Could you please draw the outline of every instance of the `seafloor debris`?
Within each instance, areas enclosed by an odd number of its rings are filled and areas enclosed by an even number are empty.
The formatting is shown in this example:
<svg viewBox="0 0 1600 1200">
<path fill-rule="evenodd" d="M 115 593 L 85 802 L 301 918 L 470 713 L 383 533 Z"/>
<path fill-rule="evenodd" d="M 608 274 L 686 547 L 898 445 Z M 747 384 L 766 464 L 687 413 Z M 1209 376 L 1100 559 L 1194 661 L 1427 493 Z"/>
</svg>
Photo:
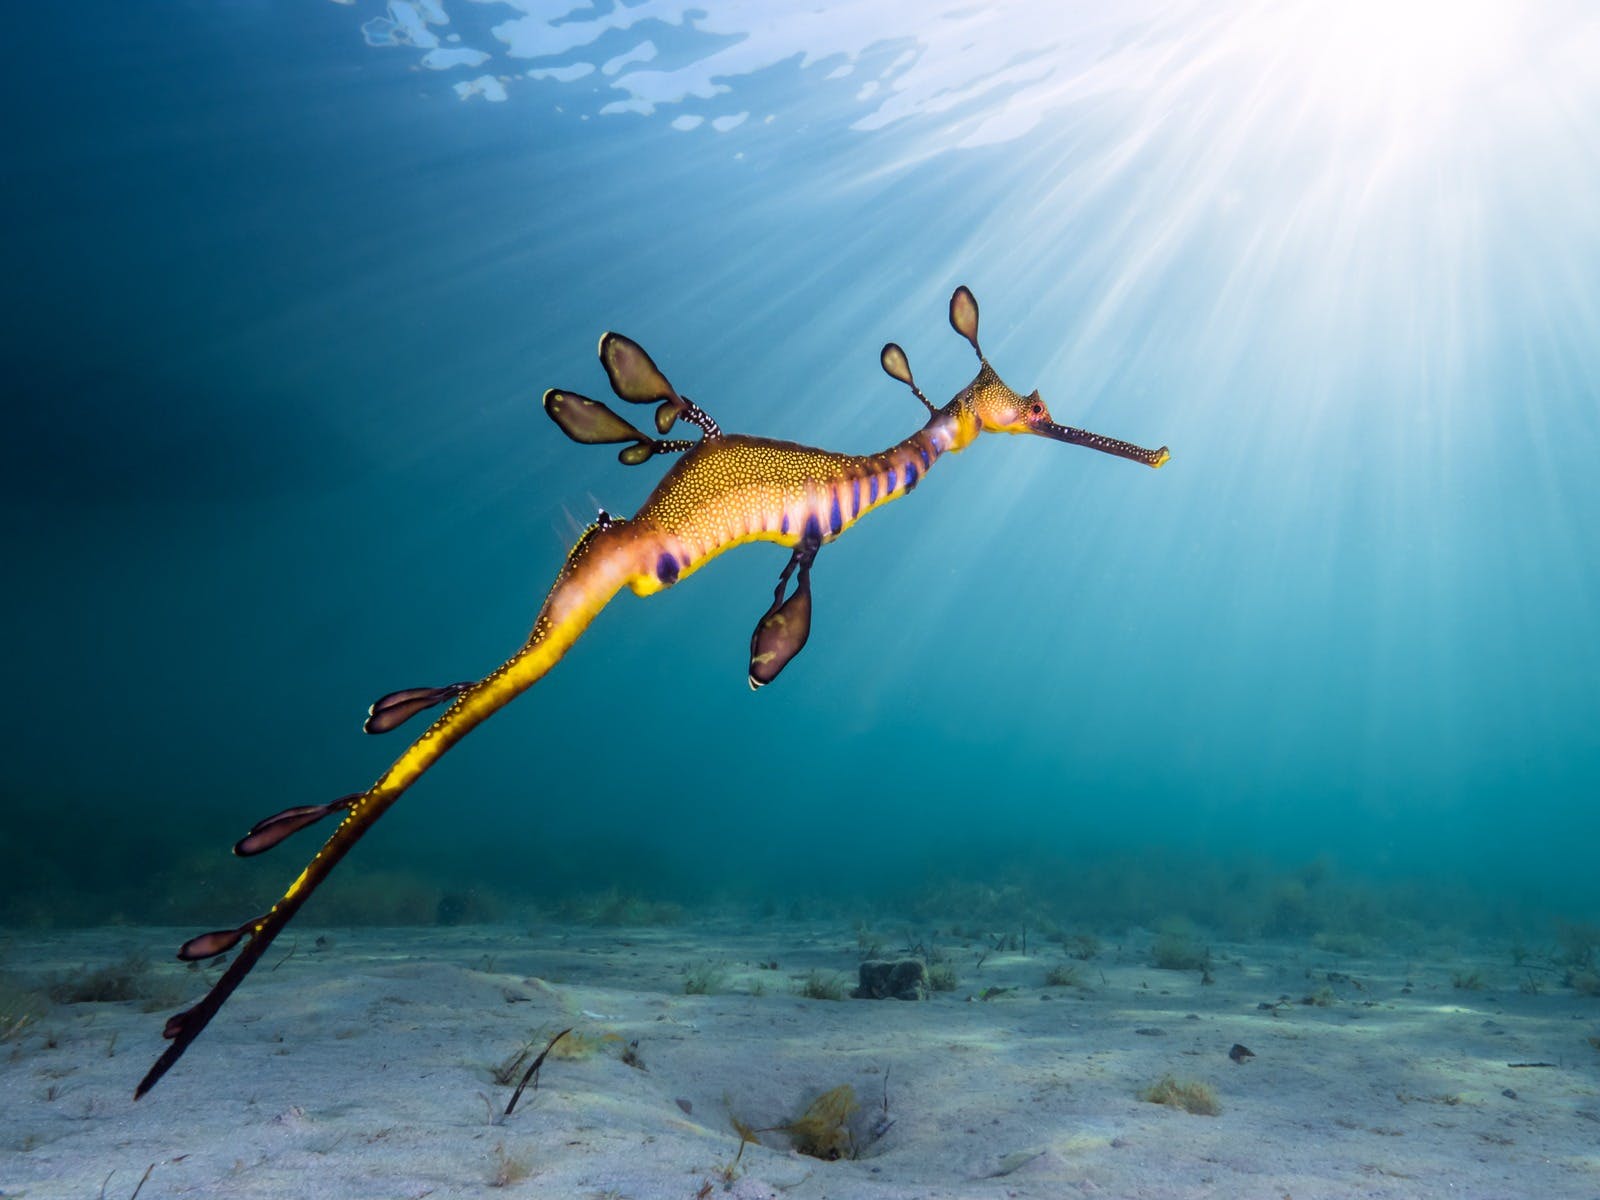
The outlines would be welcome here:
<svg viewBox="0 0 1600 1200">
<path fill-rule="evenodd" d="M 1192 1114 L 1214 1116 L 1221 1114 L 1221 1106 L 1212 1088 L 1202 1082 L 1190 1080 L 1180 1080 L 1171 1075 L 1167 1075 L 1140 1093 L 1140 1098 L 1149 1102 L 1179 1108 Z"/>
<path fill-rule="evenodd" d="M 503 1119 L 510 1116 L 527 1085 L 532 1080 L 536 1089 L 538 1072 L 556 1043 L 573 1031 L 569 1028 L 560 1031 L 553 1036 L 527 1069 L 511 1097 L 502 1115 Z"/>
<path fill-rule="evenodd" d="M 849 1084 L 843 1084 L 816 1097 L 801 1115 L 786 1125 L 775 1127 L 788 1135 L 796 1151 L 812 1157 L 828 1160 L 854 1156 L 854 1139 L 848 1124 L 849 1118 L 858 1108 L 853 1087 Z"/>
<path fill-rule="evenodd" d="M 926 998 L 928 987 L 928 971 L 924 962 L 916 957 L 890 961 L 866 961 L 859 964 L 859 981 L 851 996 L 861 999 L 880 999 L 921 1000 Z"/>
</svg>

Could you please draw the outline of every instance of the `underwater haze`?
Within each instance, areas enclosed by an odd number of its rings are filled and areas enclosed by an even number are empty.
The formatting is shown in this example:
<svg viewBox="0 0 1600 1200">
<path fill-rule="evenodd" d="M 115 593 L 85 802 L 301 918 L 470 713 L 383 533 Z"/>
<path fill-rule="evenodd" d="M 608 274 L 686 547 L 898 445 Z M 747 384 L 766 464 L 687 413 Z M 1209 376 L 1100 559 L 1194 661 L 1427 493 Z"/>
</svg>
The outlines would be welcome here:
<svg viewBox="0 0 1600 1200">
<path fill-rule="evenodd" d="M 1304 0 L 1106 4 L 464 0 L 31 5 L 10 12 L 13 128 L 5 206 L 5 623 L 9 634 L 0 923 L 231 925 L 279 895 L 315 839 L 242 863 L 227 849 L 258 817 L 365 788 L 406 744 L 361 734 L 367 704 L 398 687 L 483 676 L 519 647 L 566 553 L 599 509 L 632 514 L 663 471 L 564 438 L 539 405 L 546 387 L 605 396 L 596 337 L 621 330 L 726 429 L 866 454 L 905 438 L 926 414 L 876 361 L 896 341 L 935 405 L 971 381 L 973 352 L 946 322 L 950 293 L 965 283 L 982 304 L 984 354 L 1013 387 L 1039 390 L 1059 422 L 1172 452 L 1161 471 L 1037 438 L 987 436 L 817 557 L 810 644 L 770 688 L 747 687 L 748 640 L 788 556 L 774 545 L 746 546 L 656 598 L 619 597 L 549 677 L 457 748 L 386 818 L 306 910 L 311 922 L 445 920 L 614 895 L 667 905 L 982 906 L 1008 895 L 1088 921 L 1150 923 L 1177 916 L 1234 933 L 1381 932 L 1395 924 L 1551 933 L 1600 919 L 1600 480 L 1600 12 L 1577 0 Z"/>
</svg>

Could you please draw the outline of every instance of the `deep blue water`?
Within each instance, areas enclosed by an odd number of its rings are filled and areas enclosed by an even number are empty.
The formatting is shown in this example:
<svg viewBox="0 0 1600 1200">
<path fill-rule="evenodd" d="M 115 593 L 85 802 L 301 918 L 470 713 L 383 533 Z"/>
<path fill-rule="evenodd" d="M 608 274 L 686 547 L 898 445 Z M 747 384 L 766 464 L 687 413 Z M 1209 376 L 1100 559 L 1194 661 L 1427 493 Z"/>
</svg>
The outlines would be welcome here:
<svg viewBox="0 0 1600 1200">
<path fill-rule="evenodd" d="M 1582 5 L 1505 6 L 1484 38 L 1417 38 L 1377 22 L 1341 71 L 1309 1 L 1278 16 L 1174 7 L 1038 38 L 988 24 L 969 35 L 1003 68 L 964 78 L 935 17 L 888 19 L 849 54 L 803 39 L 654 114 L 603 113 L 629 66 L 568 82 L 515 78 L 501 104 L 451 93 L 480 70 L 423 71 L 416 48 L 366 46 L 359 27 L 385 9 L 362 3 L 40 6 L 16 17 L 5 221 L 7 426 L 0 469 L 7 538 L 6 827 L 0 835 L 0 914 L 7 922 L 244 917 L 235 896 L 273 897 L 312 845 L 238 864 L 225 849 L 257 817 L 366 786 L 402 746 L 359 733 L 366 704 L 383 691 L 485 674 L 518 646 L 566 550 L 597 507 L 632 512 L 660 473 L 566 441 L 539 410 L 546 386 L 605 394 L 593 347 L 602 329 L 626 331 L 727 428 L 864 453 L 920 424 L 918 405 L 878 371 L 878 347 L 898 340 L 936 403 L 966 384 L 975 364 L 944 318 L 956 283 L 978 294 L 986 354 L 1012 385 L 1042 390 L 1058 419 L 1173 452 L 1162 472 L 1035 439 L 987 437 L 819 556 L 812 642 L 776 685 L 752 697 L 744 681 L 748 639 L 786 555 L 751 546 L 649 602 L 623 595 L 553 675 L 455 751 L 362 846 L 351 866 L 549 898 L 609 886 L 662 897 L 902 897 L 959 878 L 1098 888 L 1138 919 L 1247 874 L 1330 870 L 1439 919 L 1599 920 L 1600 636 L 1600 405 L 1600 88 L 1583 65 L 1600 25 Z M 642 19 L 531 65 L 607 61 L 649 39 L 665 72 L 754 38 Z M 526 69 L 489 30 L 509 8 L 456 2 L 451 25 L 503 75 Z"/>
</svg>

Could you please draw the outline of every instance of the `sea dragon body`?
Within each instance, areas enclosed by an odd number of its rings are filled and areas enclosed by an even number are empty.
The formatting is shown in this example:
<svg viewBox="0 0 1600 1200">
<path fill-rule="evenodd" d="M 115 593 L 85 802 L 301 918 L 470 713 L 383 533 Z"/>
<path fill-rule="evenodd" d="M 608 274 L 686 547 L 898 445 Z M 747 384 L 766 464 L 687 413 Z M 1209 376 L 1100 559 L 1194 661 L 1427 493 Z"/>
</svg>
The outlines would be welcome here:
<svg viewBox="0 0 1600 1200">
<path fill-rule="evenodd" d="M 961 451 L 983 431 L 1038 434 L 1160 467 L 1169 457 L 1165 447 L 1154 451 L 1054 423 L 1037 392 L 1022 397 L 1001 381 L 977 345 L 978 309 L 970 291 L 963 286 L 951 297 L 950 322 L 971 343 L 981 362 L 978 376 L 946 405 L 936 409 L 916 386 L 903 350 L 891 342 L 880 354 L 884 370 L 911 389 L 929 412 L 925 425 L 879 454 L 857 456 L 749 436 L 725 434 L 702 409 L 676 392 L 637 343 L 612 332 L 601 338 L 600 357 L 615 393 L 627 402 L 657 405 L 655 425 L 664 435 L 679 418 L 701 428 L 700 440 L 667 442 L 642 433 L 603 405 L 571 392 L 551 390 L 544 397 L 545 410 L 568 436 L 584 444 L 626 443 L 618 458 L 634 466 L 657 454 L 681 454 L 633 518 L 619 519 L 602 512 L 569 552 L 521 649 L 481 680 L 392 692 L 373 703 L 364 728 L 371 733 L 387 732 L 423 710 L 449 701 L 449 705 L 369 789 L 325 804 L 291 808 L 260 821 L 234 847 L 238 855 L 258 854 L 328 815 L 343 814 L 339 824 L 277 903 L 264 914 L 234 929 L 202 934 L 179 948 L 181 960 L 209 959 L 244 943 L 224 973 L 197 1004 L 167 1020 L 164 1034 L 172 1041 L 135 1090 L 142 1097 L 177 1062 L 304 903 L 367 830 L 455 743 L 547 674 L 624 586 L 644 597 L 673 586 L 728 549 L 753 541 L 773 542 L 792 550 L 769 607 L 752 634 L 749 682 L 754 689 L 771 682 L 805 645 L 811 622 L 810 568 L 817 552 L 867 514 L 912 491 L 942 456 Z"/>
</svg>

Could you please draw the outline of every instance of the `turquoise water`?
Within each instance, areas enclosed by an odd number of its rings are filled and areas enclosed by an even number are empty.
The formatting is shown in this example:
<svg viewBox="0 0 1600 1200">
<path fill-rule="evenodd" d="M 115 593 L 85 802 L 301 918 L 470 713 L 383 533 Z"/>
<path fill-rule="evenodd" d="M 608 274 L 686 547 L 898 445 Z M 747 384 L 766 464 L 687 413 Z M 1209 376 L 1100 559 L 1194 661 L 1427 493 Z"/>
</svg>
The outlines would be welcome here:
<svg viewBox="0 0 1600 1200">
<path fill-rule="evenodd" d="M 248 864 L 226 849 L 258 817 L 365 787 L 402 746 L 359 733 L 367 703 L 387 690 L 486 674 L 519 644 L 564 553 L 597 508 L 632 512 L 660 474 L 564 440 L 537 404 L 546 386 L 606 394 L 593 344 L 605 328 L 628 332 L 726 428 L 866 453 L 918 426 L 917 403 L 878 371 L 878 347 L 897 340 L 936 403 L 971 379 L 972 355 L 944 319 L 951 288 L 966 282 L 982 303 L 985 352 L 1013 386 L 1041 389 L 1058 420 L 1173 452 L 1162 472 L 1036 439 L 987 437 L 819 556 L 812 642 L 776 685 L 752 696 L 744 682 L 748 640 L 786 555 L 751 546 L 658 598 L 621 597 L 552 676 L 454 752 L 382 823 L 321 901 L 343 914 L 338 889 L 441 889 L 552 902 L 608 888 L 668 900 L 899 902 L 977 883 L 1114 919 L 1193 918 L 1272 926 L 1258 899 L 1288 882 L 1372 897 L 1343 922 L 1551 923 L 1600 919 L 1595 879 L 1600 521 L 1600 208 L 1600 20 L 1583 4 L 1164 6 L 1109 15 L 1046 4 L 940 10 L 775 5 L 763 16 L 658 3 L 522 15 L 514 4 L 385 6 L 357 4 L 47 7 L 15 15 L 20 136 L 7 187 L 7 426 L 0 477 L 8 536 L 7 828 L 0 836 L 0 919 L 11 925 L 139 920 L 231 924 L 271 901 L 309 853 L 312 836 Z M 489 57 L 434 71 L 418 45 L 383 45 L 397 16 L 414 39 Z"/>
</svg>

